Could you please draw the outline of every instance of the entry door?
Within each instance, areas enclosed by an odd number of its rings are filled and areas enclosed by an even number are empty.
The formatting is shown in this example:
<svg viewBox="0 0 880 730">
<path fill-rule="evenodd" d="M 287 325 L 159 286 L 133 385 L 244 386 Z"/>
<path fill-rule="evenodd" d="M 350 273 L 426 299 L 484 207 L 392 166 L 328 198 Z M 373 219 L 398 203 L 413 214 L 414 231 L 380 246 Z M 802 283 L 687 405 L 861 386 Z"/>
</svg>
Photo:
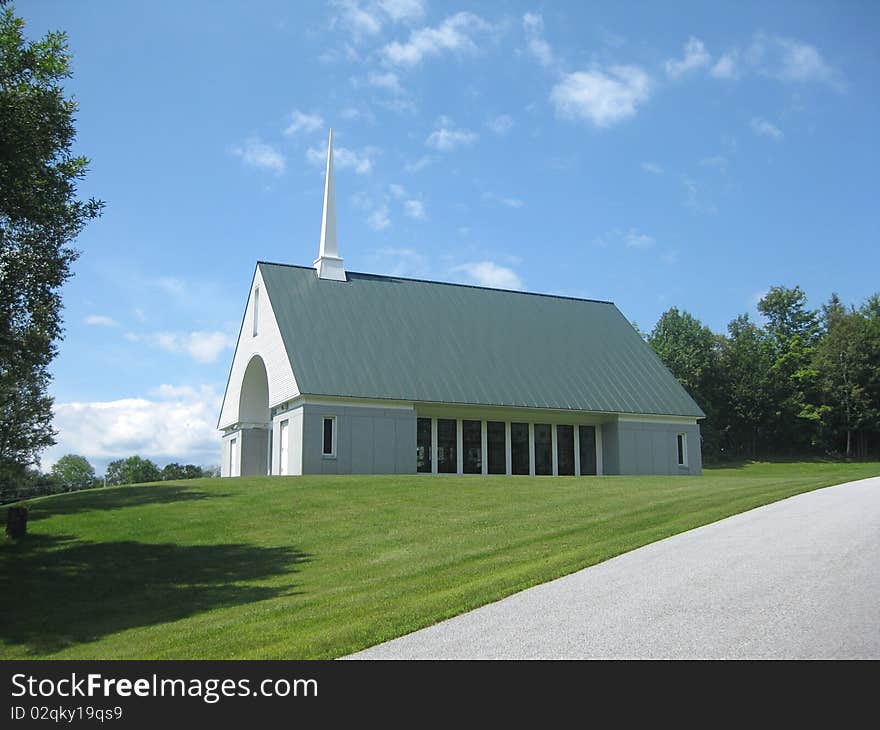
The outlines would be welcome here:
<svg viewBox="0 0 880 730">
<path fill-rule="evenodd" d="M 289 464 L 288 460 L 289 446 L 289 420 L 285 420 L 280 423 L 280 475 L 287 475 L 289 472 Z"/>
</svg>

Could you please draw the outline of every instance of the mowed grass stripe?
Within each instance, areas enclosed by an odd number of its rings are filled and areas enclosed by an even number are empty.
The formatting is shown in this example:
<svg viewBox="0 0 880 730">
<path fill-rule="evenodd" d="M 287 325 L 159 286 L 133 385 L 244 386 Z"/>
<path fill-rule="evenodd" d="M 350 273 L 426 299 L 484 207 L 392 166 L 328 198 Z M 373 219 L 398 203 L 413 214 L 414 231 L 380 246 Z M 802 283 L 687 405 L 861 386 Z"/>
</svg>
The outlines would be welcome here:
<svg viewBox="0 0 880 730">
<path fill-rule="evenodd" d="M 706 470 L 703 477 L 451 478 L 408 476 L 249 478 L 126 486 L 34 500 L 28 539 L 0 547 L 0 658 L 332 658 L 395 637 L 684 530 L 811 489 L 880 474 L 880 464 L 794 463 Z"/>
</svg>

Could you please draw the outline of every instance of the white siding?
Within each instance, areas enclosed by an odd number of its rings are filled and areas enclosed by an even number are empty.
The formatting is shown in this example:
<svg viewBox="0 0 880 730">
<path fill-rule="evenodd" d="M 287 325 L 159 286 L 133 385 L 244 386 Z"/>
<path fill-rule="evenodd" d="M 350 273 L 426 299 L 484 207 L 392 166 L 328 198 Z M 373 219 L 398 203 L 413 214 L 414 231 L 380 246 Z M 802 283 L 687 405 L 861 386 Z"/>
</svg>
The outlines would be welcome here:
<svg viewBox="0 0 880 730">
<path fill-rule="evenodd" d="M 239 404 L 241 383 L 248 363 L 254 355 L 261 355 L 267 371 L 270 408 L 299 396 L 299 391 L 270 301 L 258 268 L 249 295 L 246 310 L 236 349 L 230 376 L 218 425 L 222 429 L 239 422 Z M 260 292 L 258 299 L 259 310 L 258 315 L 259 328 L 257 336 L 253 336 L 253 317 L 254 291 L 257 287 Z"/>
</svg>

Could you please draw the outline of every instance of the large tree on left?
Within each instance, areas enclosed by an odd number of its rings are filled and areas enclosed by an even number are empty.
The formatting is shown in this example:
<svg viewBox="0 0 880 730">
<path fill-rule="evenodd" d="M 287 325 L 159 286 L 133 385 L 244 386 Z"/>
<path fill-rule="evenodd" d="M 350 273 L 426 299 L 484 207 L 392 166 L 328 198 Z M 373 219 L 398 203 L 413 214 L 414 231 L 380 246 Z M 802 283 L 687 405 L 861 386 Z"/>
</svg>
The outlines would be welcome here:
<svg viewBox="0 0 880 730">
<path fill-rule="evenodd" d="M 72 244 L 88 222 L 99 215 L 104 204 L 96 199 L 79 200 L 76 187 L 87 171 L 88 159 L 74 155 L 76 101 L 65 96 L 63 84 L 71 75 L 66 35 L 56 31 L 35 42 L 25 39 L 24 22 L 8 7 L 0 9 L 0 482 L 18 481 L 44 448 L 54 443 L 48 368 L 57 351 L 57 343 L 62 335 L 60 286 L 71 276 L 71 265 L 78 254 Z"/>
</svg>

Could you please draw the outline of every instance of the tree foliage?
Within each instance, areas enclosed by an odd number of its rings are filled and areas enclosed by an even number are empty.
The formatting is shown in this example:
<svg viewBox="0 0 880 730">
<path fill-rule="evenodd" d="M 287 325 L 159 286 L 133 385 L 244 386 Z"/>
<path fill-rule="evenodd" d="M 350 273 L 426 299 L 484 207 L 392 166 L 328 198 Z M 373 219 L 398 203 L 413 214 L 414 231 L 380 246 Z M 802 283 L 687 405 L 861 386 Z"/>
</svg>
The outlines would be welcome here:
<svg viewBox="0 0 880 730">
<path fill-rule="evenodd" d="M 56 354 L 56 344 L 62 334 L 60 287 L 71 275 L 70 266 L 78 254 L 71 245 L 88 222 L 100 214 L 103 202 L 77 199 L 76 186 L 86 173 L 88 159 L 73 154 L 76 102 L 64 95 L 63 81 L 70 77 L 70 57 L 64 33 L 49 33 L 39 41 L 28 41 L 24 35 L 24 22 L 8 8 L 0 10 L 0 207 L 0 481 L 22 481 L 42 450 L 53 443 L 51 400 L 47 391 L 50 378 L 48 366 Z"/>
<path fill-rule="evenodd" d="M 105 478 L 108 485 L 120 485 L 147 482 L 153 482 L 161 480 L 161 473 L 158 467 L 151 460 L 135 455 L 124 459 L 120 459 L 110 462 L 107 467 Z"/>
<path fill-rule="evenodd" d="M 91 488 L 96 485 L 96 480 L 94 468 L 84 456 L 69 454 L 60 458 L 53 466 L 50 473 L 59 488 L 65 491 L 71 491 Z"/>
</svg>

